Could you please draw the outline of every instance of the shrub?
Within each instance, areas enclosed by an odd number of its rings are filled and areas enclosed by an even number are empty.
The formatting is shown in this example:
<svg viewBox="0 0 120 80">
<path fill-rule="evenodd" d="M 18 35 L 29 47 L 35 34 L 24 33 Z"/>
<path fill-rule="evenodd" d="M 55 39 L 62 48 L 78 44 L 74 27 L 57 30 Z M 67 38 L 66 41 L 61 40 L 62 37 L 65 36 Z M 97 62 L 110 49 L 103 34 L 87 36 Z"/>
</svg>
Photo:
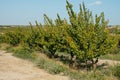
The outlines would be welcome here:
<svg viewBox="0 0 120 80">
<path fill-rule="evenodd" d="M 116 46 L 116 38 L 114 36 L 110 35 L 108 30 L 106 29 L 107 23 L 107 22 L 104 17 L 104 13 L 103 12 L 99 15 L 100 16 L 96 15 L 94 20 L 91 12 L 85 7 L 84 2 L 81 6 L 80 4 L 80 9 L 79 13 L 75 13 L 72 7 L 72 3 L 71 5 L 67 0 L 66 10 L 67 9 L 69 17 L 70 23 L 70 25 L 67 30 L 68 36 L 66 38 L 67 44 L 68 42 L 68 48 L 67 46 L 68 51 L 72 56 L 73 57 L 75 55 L 79 61 L 84 61 L 86 64 L 87 66 L 87 61 L 91 61 L 92 64 L 96 64 L 98 62 L 98 58 L 102 55 L 108 54 L 108 53 L 112 48 Z"/>
<path fill-rule="evenodd" d="M 5 42 L 11 45 L 15 46 L 21 43 L 21 41 L 22 43 L 25 37 L 25 33 L 23 32 L 23 28 L 16 27 L 13 31 L 9 31 L 5 33 Z"/>
<path fill-rule="evenodd" d="M 5 35 L 0 33 L 0 43 L 4 43 L 5 41 Z"/>
<path fill-rule="evenodd" d="M 47 54 L 47 55 L 52 58 L 55 54 L 57 52 L 62 52 L 66 53 L 71 56 L 69 57 L 71 58 L 69 64 L 72 64 L 78 61 L 78 63 L 84 62 L 87 66 L 88 65 L 87 62 L 90 61 L 91 61 L 92 65 L 96 64 L 98 62 L 98 58 L 102 55 L 104 55 L 108 53 L 112 48 L 116 46 L 116 38 L 110 34 L 109 35 L 109 31 L 106 29 L 107 23 L 107 22 L 104 17 L 104 13 L 103 12 L 98 16 L 97 14 L 94 19 L 91 12 L 85 7 L 84 3 L 80 5 L 80 10 L 77 14 L 73 9 L 72 4 L 71 4 L 66 0 L 67 5 L 66 6 L 66 10 L 67 10 L 70 22 L 68 22 L 65 18 L 63 21 L 57 13 L 57 19 L 54 20 L 54 23 L 45 13 L 44 16 L 44 25 L 40 24 L 37 23 L 37 21 L 36 20 L 36 25 L 34 27 L 30 22 L 30 26 L 27 28 L 18 28 L 20 27 L 15 28 L 11 31 L 7 32 L 5 35 L 6 43 L 8 43 L 14 46 L 21 44 L 22 46 L 22 44 L 28 47 L 33 50 L 41 50 L 49 52 Z M 16 53 L 16 55 L 20 55 L 21 52 L 22 53 L 21 57 L 30 57 L 31 55 L 29 52 L 29 51 L 23 49 L 17 51 L 20 52 L 20 53 Z"/>
</svg>

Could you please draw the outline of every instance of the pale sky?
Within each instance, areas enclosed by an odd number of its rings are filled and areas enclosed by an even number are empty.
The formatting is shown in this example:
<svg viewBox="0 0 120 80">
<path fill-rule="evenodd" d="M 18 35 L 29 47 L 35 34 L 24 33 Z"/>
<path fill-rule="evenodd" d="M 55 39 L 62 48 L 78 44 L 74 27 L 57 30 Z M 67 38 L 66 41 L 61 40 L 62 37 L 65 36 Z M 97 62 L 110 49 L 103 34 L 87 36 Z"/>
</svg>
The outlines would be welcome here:
<svg viewBox="0 0 120 80">
<path fill-rule="evenodd" d="M 38 23 L 39 22 L 43 23 L 43 15 L 44 13 L 48 15 L 50 18 L 54 19 L 56 18 L 56 14 L 59 13 L 62 18 L 67 18 L 68 20 L 68 17 L 66 9 L 66 0 L 0 0 L 0 25 L 28 25 L 30 21 L 33 25 L 37 19 Z M 112 25 L 120 25 L 120 9 L 119 11 L 120 5 L 120 0 L 69 0 L 69 2 L 73 4 L 75 12 L 78 12 L 79 10 L 79 3 L 80 5 L 83 1 L 84 2 L 86 6 L 89 10 L 93 12 L 93 14 L 100 14 L 102 12 L 106 13 L 105 14 L 105 18 L 108 19 L 109 19 L 109 24 Z"/>
</svg>

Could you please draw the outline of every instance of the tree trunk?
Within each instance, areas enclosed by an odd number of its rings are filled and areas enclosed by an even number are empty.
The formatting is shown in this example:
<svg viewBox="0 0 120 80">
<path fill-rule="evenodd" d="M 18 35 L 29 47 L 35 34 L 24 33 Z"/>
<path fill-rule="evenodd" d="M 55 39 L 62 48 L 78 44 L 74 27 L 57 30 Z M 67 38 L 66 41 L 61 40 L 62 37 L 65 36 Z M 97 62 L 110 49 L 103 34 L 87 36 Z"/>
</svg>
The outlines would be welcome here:
<svg viewBox="0 0 120 80">
<path fill-rule="evenodd" d="M 93 70 L 95 70 L 97 66 L 98 58 L 92 60 L 92 64 Z"/>
</svg>

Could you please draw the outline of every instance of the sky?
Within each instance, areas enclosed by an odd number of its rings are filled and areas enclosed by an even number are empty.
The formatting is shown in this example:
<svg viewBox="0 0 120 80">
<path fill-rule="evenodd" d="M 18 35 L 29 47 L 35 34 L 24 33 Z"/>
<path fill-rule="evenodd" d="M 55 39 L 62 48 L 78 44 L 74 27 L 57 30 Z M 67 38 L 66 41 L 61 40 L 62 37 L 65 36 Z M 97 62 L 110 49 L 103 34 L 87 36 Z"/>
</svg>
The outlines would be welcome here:
<svg viewBox="0 0 120 80">
<path fill-rule="evenodd" d="M 44 21 L 43 15 L 44 13 L 48 15 L 48 16 L 54 20 L 56 17 L 56 15 L 58 12 L 62 19 L 63 18 L 67 18 L 68 20 L 68 17 L 66 9 L 66 0 L 0 0 L 0 25 L 29 25 L 29 21 L 30 22 L 33 24 L 35 24 L 36 19 L 39 22 L 43 23 Z M 83 1 L 84 2 L 87 8 L 91 11 L 92 11 L 93 15 L 97 14 L 99 15 L 102 11 L 103 13 L 104 11 L 106 20 L 109 20 L 109 25 L 120 25 L 120 9 L 119 11 L 120 5 L 120 0 L 67 0 L 71 3 L 72 3 L 74 8 L 73 8 L 76 13 L 79 12 L 79 3 L 80 5 Z"/>
</svg>

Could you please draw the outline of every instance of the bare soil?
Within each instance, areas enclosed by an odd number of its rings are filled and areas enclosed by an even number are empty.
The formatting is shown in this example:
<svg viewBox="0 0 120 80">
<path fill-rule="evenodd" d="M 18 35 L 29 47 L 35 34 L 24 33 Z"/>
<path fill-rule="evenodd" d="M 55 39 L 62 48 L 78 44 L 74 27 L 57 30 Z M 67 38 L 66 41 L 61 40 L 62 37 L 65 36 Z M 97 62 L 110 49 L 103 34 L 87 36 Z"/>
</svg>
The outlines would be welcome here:
<svg viewBox="0 0 120 80">
<path fill-rule="evenodd" d="M 0 49 L 0 80 L 70 80 L 69 77 L 65 76 L 58 75 L 54 75 L 50 74 L 45 71 L 41 69 L 40 69 L 33 64 L 32 62 L 20 59 L 21 58 L 17 58 L 13 56 L 12 57 L 12 53 L 6 53 L 5 51 L 1 51 Z M 120 61 L 106 60 L 99 60 L 98 65 L 104 64 L 106 63 L 112 66 L 117 65 L 115 64 L 120 64 Z"/>
<path fill-rule="evenodd" d="M 11 53 L 7 53 L 4 51 L 0 51 L 0 80 L 69 80 L 69 78 L 65 76 L 55 75 L 50 74 L 43 70 L 38 68 L 32 63 L 28 61 L 17 58 L 13 56 L 12 55 Z"/>
<path fill-rule="evenodd" d="M 101 60 L 99 60 L 98 65 L 101 64 L 107 64 L 111 66 L 113 66 L 119 64 L 120 64 L 120 61 L 111 60 L 103 59 Z"/>
</svg>

